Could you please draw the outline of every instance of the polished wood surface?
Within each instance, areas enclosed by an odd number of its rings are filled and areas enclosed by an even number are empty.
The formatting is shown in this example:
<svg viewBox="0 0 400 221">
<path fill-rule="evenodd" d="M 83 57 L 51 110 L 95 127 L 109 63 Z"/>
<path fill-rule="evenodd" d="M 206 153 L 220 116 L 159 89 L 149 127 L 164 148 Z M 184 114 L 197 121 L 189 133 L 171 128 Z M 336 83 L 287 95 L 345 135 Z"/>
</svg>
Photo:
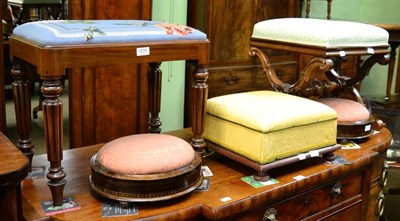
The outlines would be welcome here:
<svg viewBox="0 0 400 221">
<path fill-rule="evenodd" d="M 209 98 L 217 96 L 254 90 L 272 89 L 257 60 L 248 55 L 249 47 L 249 39 L 252 34 L 254 23 L 268 19 L 288 17 L 299 17 L 301 8 L 299 0 L 202 0 L 190 0 L 188 3 L 188 25 L 201 30 L 206 33 L 210 41 L 210 64 L 208 67 L 209 76 L 208 80 L 209 90 Z M 296 61 L 296 57 L 293 53 L 281 52 L 271 52 L 273 59 L 273 64 L 276 69 L 279 76 L 283 81 L 292 83 L 297 79 L 296 70 L 297 66 Z M 185 126 L 190 126 L 190 116 L 191 87 L 192 83 L 190 78 L 186 79 L 187 89 L 185 99 Z"/>
<path fill-rule="evenodd" d="M 0 41 L 0 89 L 0 132 L 5 132 L 7 123 L 6 122 L 6 117 L 5 98 L 5 89 L 4 91 L 5 86 L 4 81 L 5 77 L 4 68 L 4 55 L 3 36 L 1 36 Z M 4 19 L 3 18 L 3 11 L 5 8 L 7 4 L 7 0 L 1 0 L 0 3 L 0 20 Z"/>
<path fill-rule="evenodd" d="M 120 64 L 112 66 L 100 66 L 93 68 L 74 68 L 69 75 L 69 130 L 70 136 L 69 147 L 73 148 L 106 142 L 119 137 L 132 134 L 143 133 L 148 131 L 148 118 L 149 106 L 148 95 L 149 91 L 147 86 L 148 78 L 146 74 L 148 68 L 146 64 Z M 94 1 L 90 0 L 69 0 L 69 19 L 129 19 L 150 20 L 151 16 L 152 0 L 98 0 Z M 105 122 L 113 122 L 114 127 L 109 127 Z"/>
<path fill-rule="evenodd" d="M 211 183 L 209 191 L 203 192 L 193 192 L 177 199 L 155 203 L 138 203 L 139 214 L 115 218 L 101 218 L 101 205 L 102 199 L 94 196 L 89 190 L 88 178 L 90 174 L 89 160 L 103 145 L 97 145 L 64 151 L 64 161 L 65 171 L 69 174 L 65 190 L 65 196 L 73 196 L 82 208 L 79 210 L 46 217 L 39 203 L 52 199 L 47 189 L 45 178 L 24 180 L 22 186 L 23 202 L 25 219 L 30 220 L 130 220 L 136 219 L 153 220 L 202 220 L 206 219 L 215 220 L 219 219 L 230 220 L 261 220 L 266 211 L 273 208 L 277 210 L 277 220 L 290 220 L 308 217 L 312 220 L 323 218 L 327 220 L 377 220 L 377 194 L 381 188 L 383 165 L 383 157 L 392 137 L 387 129 L 383 129 L 378 133 L 359 143 L 362 149 L 338 150 L 334 152 L 350 162 L 346 165 L 326 165 L 318 157 L 296 163 L 272 170 L 271 175 L 280 183 L 264 187 L 254 188 L 240 179 L 253 174 L 253 170 L 216 153 L 204 159 L 203 164 L 208 166 L 214 174 L 210 179 Z M 33 165 L 37 166 L 48 165 L 46 155 L 34 156 Z M 172 134 L 189 140 L 191 136 L 190 128 L 183 131 L 170 132 Z M 297 181 L 293 178 L 300 175 L 306 178 Z M 232 198 L 226 202 L 220 200 L 226 197 Z M 341 194 L 334 191 L 341 190 Z"/>
<path fill-rule="evenodd" d="M 389 45 L 383 44 L 368 48 L 356 46 L 343 47 L 331 46 L 323 47 L 325 46 L 308 45 L 251 37 L 250 40 L 250 55 L 261 60 L 264 72 L 275 90 L 313 99 L 323 97 L 341 97 L 351 99 L 363 104 L 363 100 L 357 88 L 358 84 L 366 77 L 373 66 L 378 63 L 385 66 L 389 61 Z M 269 50 L 281 50 L 296 53 L 300 57 L 304 55 L 310 56 L 313 58 L 304 65 L 298 65 L 304 69 L 297 70 L 300 73 L 296 82 L 292 84 L 287 82 L 283 82 L 272 65 L 272 58 L 264 51 Z M 360 56 L 366 56 L 365 60 L 359 67 L 353 77 L 340 74 L 342 60 L 348 57 L 358 57 Z M 345 50 L 345 56 L 340 55 Z M 372 49 L 374 53 L 370 53 Z"/>
<path fill-rule="evenodd" d="M 22 211 L 20 182 L 26 177 L 28 173 L 28 169 L 29 161 L 19 149 L 13 144 L 0 132 L 0 215 L 0 219 L 9 221 L 14 220 L 22 220 L 23 218 Z"/>
</svg>

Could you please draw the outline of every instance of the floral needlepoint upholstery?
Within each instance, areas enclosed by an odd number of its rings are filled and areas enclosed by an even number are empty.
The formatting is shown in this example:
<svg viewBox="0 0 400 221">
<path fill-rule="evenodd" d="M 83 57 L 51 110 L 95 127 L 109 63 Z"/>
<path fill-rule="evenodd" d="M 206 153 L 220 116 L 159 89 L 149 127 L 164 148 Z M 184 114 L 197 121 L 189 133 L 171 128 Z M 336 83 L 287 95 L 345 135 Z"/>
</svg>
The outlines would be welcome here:
<svg viewBox="0 0 400 221">
<path fill-rule="evenodd" d="M 171 24 L 153 21 L 139 20 L 48 20 L 42 21 L 26 23 L 15 28 L 13 34 L 29 39 L 40 44 L 47 45 L 83 44 L 94 43 L 142 42 L 161 41 L 188 40 L 206 40 L 207 36 L 202 32 L 187 26 L 175 24 Z"/>
</svg>

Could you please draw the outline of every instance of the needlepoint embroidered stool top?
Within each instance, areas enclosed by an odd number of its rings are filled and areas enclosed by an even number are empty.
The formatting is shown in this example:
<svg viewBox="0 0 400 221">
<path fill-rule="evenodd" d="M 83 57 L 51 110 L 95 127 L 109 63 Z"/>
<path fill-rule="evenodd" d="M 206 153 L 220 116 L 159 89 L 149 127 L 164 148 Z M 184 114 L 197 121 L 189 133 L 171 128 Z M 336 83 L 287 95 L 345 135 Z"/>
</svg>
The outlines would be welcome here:
<svg viewBox="0 0 400 221">
<path fill-rule="evenodd" d="M 16 27 L 13 32 L 14 35 L 20 36 L 26 38 L 43 45 L 65 45 L 74 44 L 109 43 L 165 41 L 184 40 L 207 40 L 206 34 L 190 27 L 176 24 L 169 24 L 155 21 L 137 20 L 47 20 L 42 21 L 26 23 Z"/>
<path fill-rule="evenodd" d="M 307 45 L 319 46 L 328 48 L 333 47 L 364 47 L 387 46 L 389 36 L 388 32 L 384 29 L 373 25 L 356 22 L 303 18 L 281 18 L 262 21 L 255 24 L 254 27 L 252 36 L 253 38 L 266 39 L 276 41 Z"/>
<path fill-rule="evenodd" d="M 308 99 L 296 96 L 273 91 L 255 91 L 251 92 L 233 94 L 216 97 L 209 99 L 207 103 L 205 123 L 205 130 L 204 137 L 211 142 L 260 164 L 264 164 L 305 152 L 336 144 L 336 137 L 337 115 L 333 109 L 321 103 Z"/>
</svg>

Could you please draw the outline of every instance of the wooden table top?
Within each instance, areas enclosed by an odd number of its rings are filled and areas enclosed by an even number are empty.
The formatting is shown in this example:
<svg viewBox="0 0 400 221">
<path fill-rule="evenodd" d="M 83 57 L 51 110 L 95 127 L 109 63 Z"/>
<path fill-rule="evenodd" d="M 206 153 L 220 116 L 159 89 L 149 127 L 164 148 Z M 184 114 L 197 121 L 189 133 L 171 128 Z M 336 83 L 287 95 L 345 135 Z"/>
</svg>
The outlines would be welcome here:
<svg viewBox="0 0 400 221">
<path fill-rule="evenodd" d="M 67 182 L 64 192 L 64 197 L 73 196 L 82 209 L 55 215 L 51 217 L 46 217 L 41 207 L 40 202 L 51 200 L 51 195 L 46 182 L 47 178 L 31 179 L 23 180 L 22 187 L 24 214 L 27 220 L 45 219 L 58 220 L 82 220 L 82 216 L 87 220 L 129 220 L 142 218 L 164 220 L 180 220 L 203 216 L 209 219 L 218 219 L 241 213 L 246 210 L 255 209 L 265 205 L 317 186 L 324 182 L 343 177 L 371 163 L 373 159 L 388 146 L 391 140 L 391 133 L 386 129 L 382 129 L 380 132 L 360 143 L 361 149 L 339 150 L 335 152 L 351 163 L 347 165 L 325 165 L 320 158 L 314 158 L 272 170 L 271 177 L 277 179 L 280 183 L 259 188 L 254 188 L 240 179 L 253 174 L 253 170 L 216 153 L 204 159 L 202 164 L 208 166 L 214 175 L 210 179 L 211 184 L 209 190 L 205 192 L 194 191 L 182 197 L 167 201 L 151 203 L 138 203 L 139 214 L 114 218 L 101 218 L 101 202 L 90 193 L 88 179 L 90 172 L 89 159 L 101 148 L 102 144 L 64 151 L 63 166 L 67 174 Z M 49 165 L 45 155 L 34 156 L 33 166 Z M 191 138 L 191 130 L 183 130 L 169 133 L 187 139 Z M 304 175 L 304 179 L 298 181 L 292 178 L 299 175 Z M 231 197 L 230 201 L 224 202 L 220 200 L 225 197 Z"/>
<path fill-rule="evenodd" d="M 4 188 L 9 188 L 10 186 L 14 186 L 21 182 L 28 174 L 28 165 L 29 161 L 27 157 L 25 157 L 23 153 L 13 144 L 0 132 L 0 191 Z"/>
</svg>

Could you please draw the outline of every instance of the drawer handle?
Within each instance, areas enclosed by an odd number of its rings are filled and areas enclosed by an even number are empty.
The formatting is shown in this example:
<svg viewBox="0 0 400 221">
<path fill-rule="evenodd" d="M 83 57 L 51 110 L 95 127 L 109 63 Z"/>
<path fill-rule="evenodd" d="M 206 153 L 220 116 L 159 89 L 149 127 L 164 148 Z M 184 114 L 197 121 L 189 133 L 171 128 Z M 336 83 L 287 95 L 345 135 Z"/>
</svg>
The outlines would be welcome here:
<svg viewBox="0 0 400 221">
<path fill-rule="evenodd" d="M 277 217 L 276 219 L 277 214 L 277 210 L 274 208 L 270 208 L 264 213 L 263 220 L 264 221 L 277 221 Z"/>
<path fill-rule="evenodd" d="M 229 85 L 231 85 L 235 84 L 238 79 L 238 77 L 234 76 L 230 76 L 229 78 L 227 77 L 224 78 L 225 82 Z"/>
<path fill-rule="evenodd" d="M 386 159 L 384 162 L 382 174 L 382 177 L 380 181 L 380 184 L 382 188 L 385 188 L 387 184 L 388 177 L 389 167 L 386 161 Z"/>
<path fill-rule="evenodd" d="M 225 81 L 228 85 L 232 85 L 236 83 L 236 82 L 239 78 L 235 76 L 232 76 L 232 70 L 228 70 L 229 74 L 229 77 L 225 77 L 224 79 Z"/>
<path fill-rule="evenodd" d="M 381 191 L 378 196 L 377 203 L 377 208 L 376 212 L 379 217 L 381 217 L 383 215 L 385 204 L 385 196 L 383 192 Z"/>
<path fill-rule="evenodd" d="M 335 198 L 341 194 L 341 192 L 342 184 L 339 182 L 337 182 L 332 188 L 331 192 L 331 196 Z"/>
</svg>

